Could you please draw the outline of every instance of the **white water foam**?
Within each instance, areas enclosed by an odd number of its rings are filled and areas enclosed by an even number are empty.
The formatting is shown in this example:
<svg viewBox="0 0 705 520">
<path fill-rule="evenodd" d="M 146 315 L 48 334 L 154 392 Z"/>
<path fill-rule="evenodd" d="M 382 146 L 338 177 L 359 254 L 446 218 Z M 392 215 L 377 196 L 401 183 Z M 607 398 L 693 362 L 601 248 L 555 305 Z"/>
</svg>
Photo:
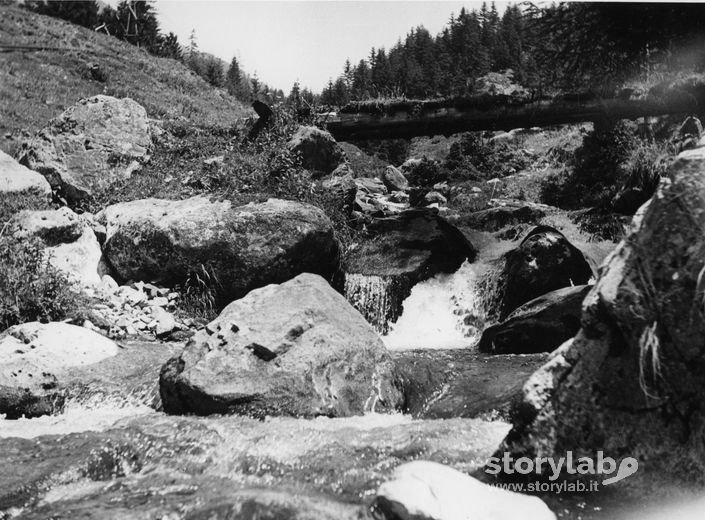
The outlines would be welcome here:
<svg viewBox="0 0 705 520">
<path fill-rule="evenodd" d="M 404 301 L 402 314 L 395 324 L 391 325 L 389 333 L 382 339 L 389 350 L 465 348 L 475 343 L 482 331 L 482 326 L 486 316 L 481 301 L 479 283 L 482 275 L 488 267 L 485 263 L 470 263 L 466 261 L 454 274 L 440 274 L 413 287 L 410 296 Z"/>
<path fill-rule="evenodd" d="M 61 435 L 78 432 L 106 430 L 122 419 L 153 413 L 153 409 L 145 405 L 116 399 L 97 399 L 88 402 L 84 401 L 79 402 L 69 400 L 66 404 L 62 413 L 55 415 L 47 415 L 30 419 L 24 418 L 9 420 L 0 415 L 0 438 L 14 437 L 27 438 L 33 438 L 43 435 Z"/>
</svg>

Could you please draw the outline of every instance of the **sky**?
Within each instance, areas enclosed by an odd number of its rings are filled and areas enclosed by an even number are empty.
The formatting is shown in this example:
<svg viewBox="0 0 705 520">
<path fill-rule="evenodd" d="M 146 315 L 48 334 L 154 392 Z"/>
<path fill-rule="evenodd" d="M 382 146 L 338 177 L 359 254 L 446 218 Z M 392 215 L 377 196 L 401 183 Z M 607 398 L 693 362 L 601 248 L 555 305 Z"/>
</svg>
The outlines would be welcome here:
<svg viewBox="0 0 705 520">
<path fill-rule="evenodd" d="M 182 45 L 188 45 L 190 32 L 194 29 L 199 50 L 213 54 L 228 62 L 235 56 L 243 69 L 250 75 L 256 73 L 259 79 L 274 88 L 280 88 L 287 94 L 295 81 L 315 92 L 321 92 L 330 78 L 335 79 L 342 71 L 346 58 L 355 63 L 368 56 L 371 46 L 389 49 L 413 27 L 424 25 L 434 37 L 449 20 L 451 12 L 457 14 L 462 7 L 479 10 L 482 2 L 474 1 L 294 1 L 171 0 L 156 0 L 155 4 L 162 32 L 175 32 Z M 499 1 L 495 3 L 501 15 L 508 2 Z"/>
</svg>

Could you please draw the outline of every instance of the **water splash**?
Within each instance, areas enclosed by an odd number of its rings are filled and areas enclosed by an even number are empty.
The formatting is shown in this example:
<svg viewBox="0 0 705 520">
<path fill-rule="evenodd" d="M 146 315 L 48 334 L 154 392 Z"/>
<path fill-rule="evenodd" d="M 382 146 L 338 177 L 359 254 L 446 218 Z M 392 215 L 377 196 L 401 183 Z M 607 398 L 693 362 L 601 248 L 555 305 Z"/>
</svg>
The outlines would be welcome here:
<svg viewBox="0 0 705 520">
<path fill-rule="evenodd" d="M 381 334 L 386 334 L 389 330 L 390 323 L 395 322 L 401 314 L 402 304 L 409 292 L 408 282 L 401 277 L 389 277 L 351 273 L 346 273 L 345 277 L 344 292 L 345 296 L 352 306 L 362 314 L 368 322 Z"/>
<path fill-rule="evenodd" d="M 68 399 L 61 413 L 57 415 L 47 415 L 31 419 L 23 418 L 12 420 L 5 419 L 4 415 L 0 415 L 0 438 L 14 437 L 27 438 L 33 438 L 43 435 L 50 435 L 65 434 L 88 431 L 102 431 L 109 428 L 122 419 L 135 417 L 155 412 L 152 408 L 135 400 L 116 397 L 96 396 L 96 399 Z"/>
<path fill-rule="evenodd" d="M 488 267 L 487 263 L 470 263 L 466 261 L 454 274 L 440 274 L 413 287 L 409 296 L 403 303 L 403 311 L 397 322 L 389 327 L 389 332 L 383 339 L 388 349 L 396 350 L 423 348 L 462 348 L 470 346 L 478 340 L 484 326 L 486 313 L 481 296 L 480 282 Z"/>
</svg>

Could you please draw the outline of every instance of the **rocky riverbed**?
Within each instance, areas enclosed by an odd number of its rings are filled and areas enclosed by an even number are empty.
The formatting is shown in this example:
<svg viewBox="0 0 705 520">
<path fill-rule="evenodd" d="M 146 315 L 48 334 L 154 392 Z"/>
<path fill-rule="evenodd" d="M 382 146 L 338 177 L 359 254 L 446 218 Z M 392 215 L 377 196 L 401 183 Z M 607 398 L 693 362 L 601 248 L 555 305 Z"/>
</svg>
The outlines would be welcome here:
<svg viewBox="0 0 705 520">
<path fill-rule="evenodd" d="M 17 211 L 1 230 L 18 240 L 36 240 L 47 262 L 83 292 L 87 312 L 74 320 L 20 323 L 0 333 L 0 456 L 10 470 L 0 474 L 0 518 L 96 518 L 193 519 L 264 518 L 408 520 L 478 518 L 634 518 L 697 509 L 701 486 L 701 367 L 703 194 L 697 178 L 705 169 L 705 146 L 682 153 L 651 203 L 640 210 L 626 239 L 618 245 L 586 233 L 566 212 L 543 205 L 487 195 L 488 186 L 416 186 L 425 160 L 362 168 L 363 152 L 336 143 L 326 131 L 300 127 L 286 147 L 302 155 L 313 186 L 338 197 L 349 223 L 359 228 L 358 241 L 343 248 L 334 222 L 320 206 L 275 198 L 241 204 L 200 195 L 175 199 L 146 198 L 109 205 L 93 215 L 83 209 L 108 178 L 129 178 L 146 165 L 160 130 L 133 101 L 99 96 L 78 104 L 25 143 L 19 155 L 26 167 L 0 156 L 0 184 L 5 194 L 30 192 L 59 208 Z M 599 484 L 596 493 L 557 493 L 499 486 L 526 484 L 507 469 L 496 478 L 486 471 L 493 456 L 560 457 L 568 451 L 590 458 L 603 450 L 615 459 L 636 458 L 640 471 L 612 486 Z M 210 283 L 207 303 L 219 312 L 214 320 L 185 315 L 181 301 Z M 559 483 L 576 484 L 568 469 L 559 475 Z M 653 290 L 666 295 L 668 306 L 657 305 Z M 551 476 L 537 471 L 536 478 L 545 484 Z M 96 112 L 111 115 L 96 125 Z"/>
</svg>

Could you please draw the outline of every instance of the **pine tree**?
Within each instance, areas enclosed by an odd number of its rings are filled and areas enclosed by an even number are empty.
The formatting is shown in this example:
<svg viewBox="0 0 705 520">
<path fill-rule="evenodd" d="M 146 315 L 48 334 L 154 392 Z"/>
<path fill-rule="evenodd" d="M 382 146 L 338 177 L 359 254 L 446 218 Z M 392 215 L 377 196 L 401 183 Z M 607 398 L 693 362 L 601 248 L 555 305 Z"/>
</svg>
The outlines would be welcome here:
<svg viewBox="0 0 705 520">
<path fill-rule="evenodd" d="M 233 57 L 227 71 L 225 82 L 226 88 L 229 94 L 239 99 L 242 99 L 242 73 L 236 57 Z"/>
</svg>

